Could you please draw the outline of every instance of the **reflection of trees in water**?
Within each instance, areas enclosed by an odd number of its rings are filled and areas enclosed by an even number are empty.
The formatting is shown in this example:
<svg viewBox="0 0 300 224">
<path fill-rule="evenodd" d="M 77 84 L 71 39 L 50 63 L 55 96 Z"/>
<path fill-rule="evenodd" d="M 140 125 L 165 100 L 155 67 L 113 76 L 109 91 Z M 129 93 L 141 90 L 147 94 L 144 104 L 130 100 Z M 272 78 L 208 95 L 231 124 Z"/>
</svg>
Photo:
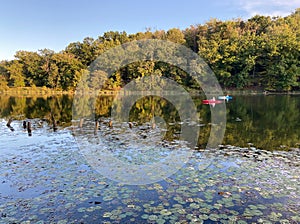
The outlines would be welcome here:
<svg viewBox="0 0 300 224">
<path fill-rule="evenodd" d="M 178 110 L 177 112 L 172 104 L 165 99 L 155 96 L 147 96 L 140 99 L 135 102 L 132 108 L 130 108 L 129 115 L 127 119 L 130 123 L 138 126 L 147 125 L 151 126 L 153 128 L 158 126 L 161 128 L 167 128 L 165 138 L 170 140 L 178 137 L 173 133 L 179 133 L 180 128 Z M 110 96 L 109 97 L 103 96 L 97 97 L 95 109 L 97 117 L 106 117 L 110 116 L 112 108 L 114 97 Z M 113 106 L 117 114 L 117 116 L 122 114 L 121 108 L 119 104 Z"/>
<path fill-rule="evenodd" d="M 101 117 L 108 117 L 110 115 L 111 111 L 112 104 L 114 99 L 114 96 L 98 96 L 96 100 L 95 110 L 96 116 Z"/>
<path fill-rule="evenodd" d="M 300 101 L 299 96 L 239 96 L 227 104 L 227 117 L 226 132 L 223 141 L 224 144 L 228 144 L 240 146 L 248 146 L 247 143 L 252 143 L 257 147 L 265 149 L 279 149 L 281 145 L 295 147 L 297 143 L 300 143 Z M 47 119 L 51 125 L 51 114 L 60 126 L 67 126 L 71 125 L 73 104 L 82 103 L 76 106 L 82 114 L 90 108 L 93 101 L 91 97 L 87 97 L 77 102 L 73 102 L 73 97 L 69 95 L 58 95 L 60 96 L 42 97 L 20 97 L 0 96 L 0 116 L 6 118 L 10 118 L 21 120 L 26 118 L 30 119 L 34 118 Z M 130 110 L 128 120 L 136 125 L 140 125 L 151 124 L 157 117 L 158 127 L 160 122 L 165 124 L 166 131 L 165 138 L 170 140 L 178 137 L 181 127 L 179 114 L 175 107 L 165 99 L 155 96 L 147 96 L 138 100 Z M 210 120 L 211 114 L 209 105 L 201 105 L 201 98 L 194 98 L 194 102 L 197 108 L 201 124 L 198 142 L 199 147 L 205 147 L 207 141 L 210 135 L 211 125 Z M 99 96 L 96 100 L 94 111 L 97 118 L 104 117 L 110 117 L 114 96 Z M 218 136 L 210 136 L 217 139 Z M 236 120 L 240 117 L 241 121 Z"/>
<path fill-rule="evenodd" d="M 174 106 L 169 102 L 165 99 L 157 96 L 149 96 L 139 99 L 130 111 L 129 117 L 129 121 L 133 122 L 137 122 L 138 126 L 147 123 L 151 123 L 153 128 L 158 126 L 166 129 L 165 139 L 172 140 L 179 137 L 175 134 L 180 132 L 181 126 L 178 122 L 180 122 L 180 118 L 178 112 Z"/>
<path fill-rule="evenodd" d="M 72 97 L 68 95 L 61 95 L 63 96 L 40 97 L 22 97 L 0 96 L 0 113 L 1 117 L 11 117 L 14 119 L 19 120 L 29 118 L 27 119 L 39 118 L 48 120 L 51 124 L 52 120 L 51 117 L 53 116 L 55 120 L 59 122 L 63 126 L 69 126 L 72 118 Z"/>
<path fill-rule="evenodd" d="M 257 147 L 265 149 L 279 149 L 281 145 L 284 145 L 294 147 L 300 142 L 300 125 L 298 121 L 300 120 L 300 102 L 299 97 L 293 96 L 248 96 L 238 97 L 233 103 L 228 105 L 229 111 L 228 110 L 227 120 L 228 120 L 224 142 L 230 144 L 245 146 L 249 143 L 253 143 Z M 239 117 L 243 120 L 240 122 L 236 122 L 234 118 Z"/>
</svg>

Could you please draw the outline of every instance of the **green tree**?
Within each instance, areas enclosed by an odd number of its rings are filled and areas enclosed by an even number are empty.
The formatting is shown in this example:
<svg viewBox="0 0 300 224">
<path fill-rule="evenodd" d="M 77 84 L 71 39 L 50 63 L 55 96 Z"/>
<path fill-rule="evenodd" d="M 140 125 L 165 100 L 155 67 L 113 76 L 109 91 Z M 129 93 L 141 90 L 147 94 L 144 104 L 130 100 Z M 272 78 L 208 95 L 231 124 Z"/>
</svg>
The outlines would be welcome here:
<svg viewBox="0 0 300 224">
<path fill-rule="evenodd" d="M 197 26 L 193 26 L 193 25 L 183 31 L 185 41 L 186 43 L 184 44 L 195 52 L 198 53 L 199 49 L 198 48 L 198 44 L 200 32 L 200 30 L 202 27 L 201 25 Z"/>
<path fill-rule="evenodd" d="M 84 67 L 80 61 L 72 54 L 64 52 L 60 53 L 58 53 L 54 55 L 53 55 L 52 59 L 57 67 L 58 71 L 59 72 L 54 74 L 59 74 L 59 77 L 55 77 L 55 82 L 58 88 L 60 88 L 64 90 L 70 90 L 75 88 L 81 77 L 81 69 Z"/>
<path fill-rule="evenodd" d="M 7 88 L 8 84 L 9 76 L 8 70 L 7 70 L 6 66 L 8 62 L 6 61 L 0 61 L 0 89 L 2 89 Z"/>
<path fill-rule="evenodd" d="M 298 19 L 294 20 L 290 16 L 285 18 L 276 18 L 268 28 L 265 34 L 261 34 L 258 38 L 260 39 L 260 48 L 258 51 L 260 54 L 257 62 L 259 70 L 258 71 L 262 85 L 269 90 L 288 91 L 299 87 L 299 79 L 300 65 L 299 60 L 300 56 L 299 51 L 300 53 L 300 32 L 296 27 L 300 27 Z M 297 14 L 292 15 L 297 17 Z"/>
<path fill-rule="evenodd" d="M 184 38 L 184 35 L 180 29 L 174 28 L 169 30 L 168 30 L 166 34 L 166 39 L 175 43 L 182 44 L 184 44 L 186 42 Z"/>
<path fill-rule="evenodd" d="M 47 79 L 41 69 L 41 57 L 37 52 L 21 51 L 17 51 L 15 55 L 15 58 L 17 58 L 19 62 L 23 65 L 23 74 L 26 78 L 26 85 L 31 86 L 35 85 L 38 86 L 42 86 L 46 85 Z"/>
<path fill-rule="evenodd" d="M 25 78 L 23 74 L 24 74 L 23 70 L 23 66 L 18 60 L 14 60 L 5 68 L 7 68 L 9 75 L 9 83 L 11 86 L 18 87 L 24 87 L 25 85 Z"/>
<path fill-rule="evenodd" d="M 93 38 L 87 37 L 83 40 L 82 44 L 81 42 L 77 42 L 69 44 L 65 50 L 66 53 L 69 53 L 75 55 L 75 56 L 83 65 L 88 66 L 96 59 L 97 55 L 97 44 Z"/>
</svg>

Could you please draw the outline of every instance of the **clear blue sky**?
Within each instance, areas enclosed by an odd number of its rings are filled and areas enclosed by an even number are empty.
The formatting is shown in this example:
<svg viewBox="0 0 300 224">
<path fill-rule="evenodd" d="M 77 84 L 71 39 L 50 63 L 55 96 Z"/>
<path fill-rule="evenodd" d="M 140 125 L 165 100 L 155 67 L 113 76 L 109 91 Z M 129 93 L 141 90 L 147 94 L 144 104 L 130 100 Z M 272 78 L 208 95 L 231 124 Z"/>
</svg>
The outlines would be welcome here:
<svg viewBox="0 0 300 224">
<path fill-rule="evenodd" d="M 167 30 L 174 27 L 184 29 L 192 25 L 199 24 L 203 24 L 211 18 L 217 18 L 223 20 L 237 18 L 248 18 L 256 14 L 284 16 L 293 12 L 296 8 L 300 7 L 300 0 L 179 0 L 150 0 L 146 1 L 140 0 L 42 0 L 0 0 L 0 60 L 11 59 L 17 50 L 22 50 L 35 51 L 46 48 L 51 49 L 57 52 L 64 49 L 71 42 L 81 41 L 86 37 L 90 37 L 97 38 L 107 31 L 125 31 L 130 34 L 145 30 L 147 28 Z"/>
</svg>

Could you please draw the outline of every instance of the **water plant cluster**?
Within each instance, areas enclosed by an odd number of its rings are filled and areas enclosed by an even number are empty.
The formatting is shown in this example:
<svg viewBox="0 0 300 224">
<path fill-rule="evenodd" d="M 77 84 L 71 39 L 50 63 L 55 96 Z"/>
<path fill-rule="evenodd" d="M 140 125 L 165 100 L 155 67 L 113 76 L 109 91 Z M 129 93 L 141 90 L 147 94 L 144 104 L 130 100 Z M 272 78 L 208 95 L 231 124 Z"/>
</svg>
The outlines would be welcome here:
<svg viewBox="0 0 300 224">
<path fill-rule="evenodd" d="M 72 134 L 72 130 L 79 127 L 60 128 L 57 132 L 53 132 L 52 127 L 46 124 L 41 128 L 37 129 L 34 135 L 30 137 L 24 134 L 21 121 L 14 123 L 15 132 L 7 131 L 6 122 L 2 119 L 0 126 L 1 138 L 5 137 L 6 141 L 1 141 L 0 174 L 0 223 L 132 223 L 260 223 L 296 223 L 300 222 L 299 210 L 300 150 L 295 148 L 288 151 L 272 151 L 261 150 L 254 147 L 243 148 L 227 145 L 222 145 L 214 149 L 199 149 L 195 151 L 184 166 L 176 173 L 161 181 L 146 185 L 126 185 L 110 180 L 94 170 L 88 163 L 78 147 Z M 146 163 L 150 159 L 133 150 L 121 155 L 118 147 L 110 151 L 125 162 Z M 150 157 L 160 152 L 154 148 L 148 147 Z M 105 136 L 111 129 L 102 128 L 101 135 Z M 39 122 L 32 120 L 33 125 Z M 129 156 L 136 160 L 128 160 Z"/>
</svg>

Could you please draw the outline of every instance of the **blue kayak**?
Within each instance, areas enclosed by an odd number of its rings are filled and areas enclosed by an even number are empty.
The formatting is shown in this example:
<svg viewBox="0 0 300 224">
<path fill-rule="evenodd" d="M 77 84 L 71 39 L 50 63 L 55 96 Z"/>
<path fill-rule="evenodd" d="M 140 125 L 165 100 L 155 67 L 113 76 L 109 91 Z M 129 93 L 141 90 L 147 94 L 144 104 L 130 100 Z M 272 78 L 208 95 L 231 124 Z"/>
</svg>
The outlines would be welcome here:
<svg viewBox="0 0 300 224">
<path fill-rule="evenodd" d="M 218 99 L 221 100 L 228 100 L 232 99 L 232 96 L 227 96 L 229 95 L 225 96 L 218 96 Z"/>
</svg>

